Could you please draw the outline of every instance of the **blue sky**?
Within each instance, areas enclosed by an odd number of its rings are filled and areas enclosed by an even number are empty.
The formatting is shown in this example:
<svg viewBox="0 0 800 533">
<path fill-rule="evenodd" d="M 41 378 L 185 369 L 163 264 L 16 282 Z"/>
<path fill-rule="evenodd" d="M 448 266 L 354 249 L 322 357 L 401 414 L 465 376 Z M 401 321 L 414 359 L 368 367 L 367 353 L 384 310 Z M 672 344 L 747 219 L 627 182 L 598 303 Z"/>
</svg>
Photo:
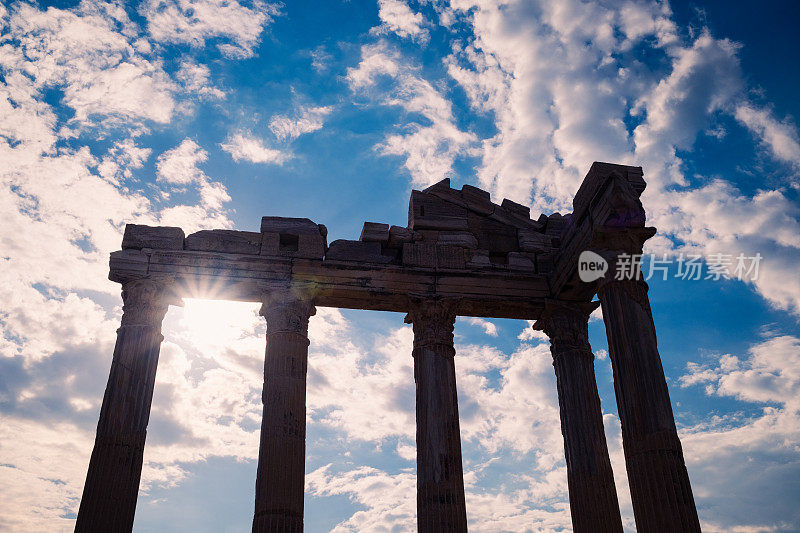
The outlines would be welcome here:
<svg viewBox="0 0 800 533">
<path fill-rule="evenodd" d="M 125 222 L 182 226 L 187 233 L 206 228 L 257 230 L 262 215 L 309 217 L 329 228 L 329 240 L 358 237 L 363 220 L 405 225 L 409 192 L 450 176 L 455 188 L 468 183 L 532 207 L 532 213 L 565 212 L 592 160 L 642 165 L 648 185 L 643 200 L 651 224 L 660 229 L 645 251 L 662 255 L 762 254 L 758 280 L 700 280 L 652 279 L 650 294 L 661 352 L 701 520 L 705 531 L 800 531 L 800 275 L 798 83 L 800 9 L 794 2 L 561 2 L 456 0 L 283 2 L 156 0 L 130 4 L 85 2 L 2 2 L 0 9 L 0 432 L 0 531 L 71 531 L 78 506 L 121 310 L 118 285 L 107 281 L 107 254 L 119 248 Z M 190 300 L 167 314 L 135 527 L 137 531 L 246 531 L 251 525 L 254 492 L 265 326 L 251 304 Z M 414 402 L 410 328 L 399 314 L 319 309 L 310 326 L 306 514 L 307 531 L 409 531 L 415 526 Z M 456 326 L 457 366 L 468 515 L 472 531 L 563 531 L 571 528 L 554 378 L 547 342 L 524 321 L 459 319 Z M 590 324 L 600 394 L 624 523 L 634 530 L 603 323 L 597 315 Z"/>
</svg>

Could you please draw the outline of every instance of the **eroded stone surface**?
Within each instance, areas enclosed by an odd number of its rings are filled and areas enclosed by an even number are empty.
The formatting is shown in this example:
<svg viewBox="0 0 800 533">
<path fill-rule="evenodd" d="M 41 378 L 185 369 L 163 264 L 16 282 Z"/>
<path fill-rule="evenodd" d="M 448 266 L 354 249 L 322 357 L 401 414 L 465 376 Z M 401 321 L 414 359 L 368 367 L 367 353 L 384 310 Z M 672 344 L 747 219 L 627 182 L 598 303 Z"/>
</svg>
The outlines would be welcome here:
<svg viewBox="0 0 800 533">
<path fill-rule="evenodd" d="M 122 249 L 171 249 L 178 250 L 183 249 L 184 243 L 184 233 L 182 229 L 177 227 L 158 227 L 136 224 L 127 224 L 124 232 L 122 244 Z"/>
<path fill-rule="evenodd" d="M 185 240 L 185 250 L 208 251 L 237 254 L 247 254 L 258 255 L 261 247 L 262 233 L 228 230 L 204 230 L 188 235 Z"/>
</svg>

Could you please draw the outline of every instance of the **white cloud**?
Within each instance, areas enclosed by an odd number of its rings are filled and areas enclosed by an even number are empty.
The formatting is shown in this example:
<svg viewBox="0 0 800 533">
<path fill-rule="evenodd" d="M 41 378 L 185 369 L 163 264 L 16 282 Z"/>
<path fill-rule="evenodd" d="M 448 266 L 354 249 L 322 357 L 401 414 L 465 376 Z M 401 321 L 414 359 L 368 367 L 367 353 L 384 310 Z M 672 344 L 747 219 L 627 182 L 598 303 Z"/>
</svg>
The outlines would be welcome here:
<svg viewBox="0 0 800 533">
<path fill-rule="evenodd" d="M 182 44 L 188 44 L 193 47 L 205 46 L 206 41 L 219 39 L 217 47 L 225 57 L 240 59 L 252 57 L 264 29 L 279 13 L 279 6 L 259 0 L 248 2 L 241 2 L 234 0 L 223 2 L 212 0 L 149 0 L 141 9 L 147 20 L 149 33 L 155 41 Z"/>
<path fill-rule="evenodd" d="M 410 8 L 407 3 L 402 0 L 378 0 L 379 13 L 378 14 L 381 21 L 381 25 L 372 29 L 372 33 L 377 34 L 382 34 L 392 32 L 403 38 L 407 38 L 424 43 L 428 41 L 429 37 L 429 33 L 425 27 L 425 21 L 423 17 L 420 13 L 414 13 Z"/>
<path fill-rule="evenodd" d="M 220 144 L 221 148 L 232 156 L 235 161 L 245 160 L 252 163 L 264 163 L 281 165 L 292 157 L 290 154 L 265 146 L 263 140 L 244 133 L 236 133 L 228 137 L 225 143 Z"/>
<path fill-rule="evenodd" d="M 384 105 L 400 107 L 405 113 L 408 121 L 403 132 L 390 135 L 377 147 L 381 154 L 405 157 L 404 165 L 410 173 L 413 185 L 427 185 L 437 182 L 453 173 L 453 165 L 457 157 L 470 153 L 477 138 L 473 133 L 462 131 L 455 122 L 451 103 L 430 83 L 419 75 L 415 69 L 404 62 L 396 51 L 389 49 L 385 43 L 362 46 L 362 59 L 357 67 L 348 69 L 347 79 L 353 91 L 370 91 L 381 77 L 386 76 L 393 78 L 394 88 L 387 94 L 380 94 L 379 101 Z M 425 118 L 426 126 L 413 118 L 416 114 Z"/>
<path fill-rule="evenodd" d="M 311 66 L 319 73 L 323 73 L 328 69 L 333 58 L 331 54 L 327 52 L 324 45 L 320 45 L 309 53 L 312 60 Z"/>
<path fill-rule="evenodd" d="M 179 146 L 165 152 L 158 157 L 157 168 L 157 179 L 174 185 L 185 185 L 202 181 L 206 178 L 204 174 L 196 165 L 205 162 L 208 158 L 207 152 L 200 148 L 196 142 L 190 139 L 185 139 Z"/>
<path fill-rule="evenodd" d="M 313 367 L 309 367 L 309 389 L 307 403 L 311 420 L 345 433 L 349 439 L 361 441 L 378 441 L 394 437 L 414 439 L 415 429 L 412 336 L 411 327 L 402 327 L 393 331 L 385 338 L 376 339 L 373 346 L 356 346 L 353 341 L 355 330 L 338 310 L 323 309 L 312 319 L 309 336 L 311 340 L 310 356 L 314 361 Z"/>
<path fill-rule="evenodd" d="M 0 233 L 0 299 L 6 303 L 0 323 L 0 371 L 5 377 L 1 393 L 4 410 L 0 452 L 4 465 L 0 521 L 17 530 L 56 530 L 70 527 L 67 516 L 76 510 L 84 477 L 120 310 L 118 304 L 119 285 L 108 282 L 108 253 L 119 248 L 125 222 L 178 224 L 186 228 L 230 226 L 224 205 L 229 199 L 224 187 L 194 167 L 206 157 L 197 145 L 182 144 L 188 179 L 180 179 L 180 165 L 160 158 L 167 179 L 145 190 L 135 177 L 153 152 L 136 141 L 149 122 L 167 123 L 174 114 L 176 85 L 162 69 L 160 61 L 149 57 L 149 45 L 118 4 L 83 1 L 75 10 L 43 9 L 21 2 L 2 12 L 4 39 L 0 45 L 0 160 L 0 215 L 4 220 Z M 88 128 L 99 128 L 102 135 L 108 126 L 127 130 L 106 151 L 94 153 L 78 136 Z M 178 181 L 188 195 L 199 194 L 200 201 L 163 207 L 158 195 L 171 192 Z M 43 91 L 57 89 L 61 107 L 75 116 L 64 119 L 44 100 Z"/>
<path fill-rule="evenodd" d="M 225 95 L 224 91 L 214 86 L 210 79 L 210 71 L 209 67 L 188 59 L 181 62 L 179 70 L 175 74 L 176 79 L 182 84 L 185 91 L 195 95 L 202 99 L 217 100 L 223 99 Z"/>
<path fill-rule="evenodd" d="M 766 145 L 776 159 L 793 164 L 798 153 L 798 131 L 789 121 L 779 122 L 764 109 L 748 102 L 738 57 L 739 45 L 703 30 L 691 38 L 679 37 L 668 7 L 654 3 L 626 3 L 619 8 L 584 2 L 545 3 L 532 11 L 524 1 L 496 6 L 493 2 L 456 2 L 448 15 L 472 27 L 474 38 L 455 43 L 446 63 L 450 76 L 465 89 L 473 109 L 493 119 L 498 133 L 482 142 L 482 160 L 478 170 L 479 183 L 499 197 L 506 196 L 543 212 L 571 211 L 571 200 L 589 164 L 594 160 L 643 165 L 648 186 L 642 199 L 650 222 L 661 231 L 648 248 L 666 253 L 671 248 L 693 249 L 696 253 L 761 254 L 766 258 L 762 275 L 753 286 L 774 306 L 796 312 L 800 309 L 800 284 L 789 273 L 798 260 L 796 209 L 787 190 L 759 190 L 745 195 L 735 184 L 720 177 L 694 176 L 690 187 L 681 151 L 690 152 L 699 134 L 709 131 L 720 116 L 735 117 Z M 644 68 L 632 51 L 648 48 L 666 67 Z M 387 73 L 386 60 L 375 62 L 373 70 Z"/>
<path fill-rule="evenodd" d="M 670 74 L 659 81 L 655 87 L 637 99 L 634 112 L 646 112 L 646 120 L 634 130 L 637 158 L 648 165 L 649 186 L 656 191 L 672 182 L 686 184 L 681 169 L 681 161 L 675 154 L 675 149 L 686 150 L 691 148 L 698 133 L 705 129 L 714 113 L 729 109 L 742 90 L 743 84 L 737 55 L 738 45 L 725 39 L 717 40 L 705 30 L 689 47 L 678 49 L 675 53 Z"/>
<path fill-rule="evenodd" d="M 122 8 L 114 4 L 97 3 L 85 0 L 74 11 L 52 8 L 42 11 L 29 4 L 19 2 L 13 6 L 4 31 L 8 37 L 19 41 L 19 47 L 6 44 L 0 47 L 0 67 L 6 71 L 27 73 L 25 77 L 12 76 L 7 81 L 12 102 L 18 100 L 23 92 L 28 93 L 52 86 L 63 86 L 63 103 L 76 111 L 72 122 L 86 125 L 94 115 L 103 115 L 106 121 L 147 120 L 164 123 L 171 118 L 175 105 L 173 97 L 174 85 L 158 61 L 148 60 L 140 53 L 136 27 L 129 19 Z"/>
<path fill-rule="evenodd" d="M 767 146 L 774 156 L 778 159 L 792 164 L 796 167 L 800 167 L 800 142 L 796 127 L 790 123 L 777 121 L 768 110 L 756 107 L 751 104 L 741 104 L 735 108 L 735 117 L 747 127 L 763 144 Z"/>
<path fill-rule="evenodd" d="M 728 397 L 763 407 L 748 417 L 734 410 L 722 415 L 712 413 L 700 423 L 683 431 L 682 438 L 698 505 L 704 509 L 704 531 L 756 531 L 793 529 L 792 524 L 776 521 L 776 515 L 797 518 L 796 508 L 784 502 L 785 489 L 800 472 L 796 444 L 800 439 L 800 339 L 789 335 L 769 337 L 751 346 L 744 358 L 726 353 L 706 363 L 688 363 L 688 373 L 680 378 L 681 387 L 702 386 L 708 396 Z M 753 493 L 759 493 L 761 498 L 753 500 Z"/>
<path fill-rule="evenodd" d="M 329 464 L 310 473 L 306 477 L 307 491 L 316 496 L 328 496 L 345 495 L 365 509 L 357 511 L 351 517 L 335 526 L 331 531 L 337 533 L 369 531 L 386 531 L 389 524 L 401 530 L 412 530 L 416 528 L 416 478 L 411 472 L 405 472 L 392 475 L 380 470 L 365 466 L 342 472 L 334 471 Z"/>
<path fill-rule="evenodd" d="M 279 141 L 293 140 L 301 135 L 319 130 L 323 127 L 325 117 L 333 110 L 332 106 L 301 106 L 292 117 L 281 115 L 274 116 L 270 119 L 269 126 L 270 129 Z"/>
<path fill-rule="evenodd" d="M 465 321 L 471 325 L 479 327 L 483 329 L 486 334 L 492 336 L 496 337 L 498 335 L 497 326 L 492 322 L 488 320 L 475 317 L 466 317 Z"/>
</svg>

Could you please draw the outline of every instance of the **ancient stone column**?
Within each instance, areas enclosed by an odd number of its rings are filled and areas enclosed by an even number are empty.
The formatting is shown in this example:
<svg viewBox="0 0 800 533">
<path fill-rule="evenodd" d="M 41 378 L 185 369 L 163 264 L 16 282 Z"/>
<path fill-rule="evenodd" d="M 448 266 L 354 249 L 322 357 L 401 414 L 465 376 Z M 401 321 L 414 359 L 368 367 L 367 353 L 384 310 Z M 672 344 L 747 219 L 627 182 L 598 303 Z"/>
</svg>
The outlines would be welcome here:
<svg viewBox="0 0 800 533">
<path fill-rule="evenodd" d="M 667 385 L 657 345 L 656 333 L 648 297 L 648 287 L 636 269 L 632 276 L 616 274 L 630 269 L 621 267 L 631 264 L 626 254 L 641 253 L 643 241 L 652 234 L 645 231 L 623 230 L 604 237 L 606 248 L 602 254 L 609 259 L 610 268 L 598 288 L 608 340 L 629 482 L 637 530 L 641 532 L 679 532 L 700 531 L 698 517 L 680 442 L 677 433 Z"/>
<path fill-rule="evenodd" d="M 140 279 L 122 283 L 123 313 L 113 355 L 109 377 L 100 413 L 96 436 L 75 528 L 75 532 L 124 532 L 132 530 L 143 460 L 143 455 L 161 341 L 161 323 L 171 301 L 167 285 L 150 279 Z"/>
<path fill-rule="evenodd" d="M 413 299 L 405 322 L 413 324 L 414 337 L 413 352 L 416 389 L 417 497 L 418 532 L 425 533 L 467 532 L 467 526 L 456 383 L 454 361 L 453 331 L 455 319 L 455 302 L 447 300 Z"/>
<path fill-rule="evenodd" d="M 263 411 L 256 485 L 255 510 L 252 531 L 257 532 L 294 533 L 303 531 L 303 505 L 304 491 L 307 359 L 309 342 L 308 335 L 309 317 L 315 313 L 315 306 L 303 295 L 288 290 L 271 293 L 265 297 L 260 313 L 267 321 L 267 336 L 262 399 Z"/>
<path fill-rule="evenodd" d="M 594 356 L 588 340 L 588 317 L 597 304 L 556 302 L 548 301 L 544 315 L 535 325 L 536 329 L 542 329 L 549 336 L 557 383 L 561 424 L 566 459 L 571 516 L 574 532 L 622 532 L 622 526 L 614 479 L 608 452 L 594 370 Z"/>
</svg>

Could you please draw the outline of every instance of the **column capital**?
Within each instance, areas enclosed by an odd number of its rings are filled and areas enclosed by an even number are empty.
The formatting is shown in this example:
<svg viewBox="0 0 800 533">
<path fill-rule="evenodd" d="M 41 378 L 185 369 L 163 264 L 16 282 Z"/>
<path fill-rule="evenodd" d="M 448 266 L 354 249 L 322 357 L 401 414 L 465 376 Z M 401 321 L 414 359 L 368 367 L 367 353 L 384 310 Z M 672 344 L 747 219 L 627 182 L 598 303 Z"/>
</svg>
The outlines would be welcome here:
<svg viewBox="0 0 800 533">
<path fill-rule="evenodd" d="M 173 289 L 173 280 L 169 278 L 140 278 L 124 282 L 122 286 L 123 312 L 120 326 L 147 326 L 156 327 L 160 330 L 161 324 L 170 304 L 180 305 L 181 301 L 175 295 Z"/>
<path fill-rule="evenodd" d="M 604 229 L 595 233 L 593 240 L 592 250 L 602 256 L 609 264 L 608 272 L 598 280 L 597 289 L 598 297 L 602 295 L 609 286 L 619 287 L 626 292 L 644 309 L 650 314 L 650 309 L 647 295 L 648 285 L 642 278 L 640 267 L 631 256 L 642 255 L 644 242 L 656 233 L 656 229 L 652 227 L 642 227 L 644 228 Z M 617 276 L 621 269 L 626 273 L 622 276 Z M 628 263 L 619 263 L 623 260 Z"/>
<path fill-rule="evenodd" d="M 458 298 L 450 298 L 415 296 L 409 296 L 409 311 L 404 320 L 405 323 L 413 325 L 414 335 L 414 348 L 438 346 L 446 346 L 451 357 L 455 355 L 453 347 L 453 332 L 458 302 Z"/>
<path fill-rule="evenodd" d="M 262 295 L 262 305 L 259 314 L 267 320 L 268 334 L 280 331 L 297 333 L 304 336 L 308 336 L 308 319 L 316 313 L 316 308 L 313 304 L 312 296 L 306 291 L 288 288 L 269 291 Z"/>
<path fill-rule="evenodd" d="M 534 329 L 543 331 L 549 336 L 553 358 L 563 355 L 573 355 L 594 358 L 588 338 L 588 322 L 590 314 L 599 306 L 600 302 L 579 302 L 547 299 L 545 303 L 545 308 L 541 316 L 533 325 Z"/>
<path fill-rule="evenodd" d="M 589 248 L 608 259 L 613 259 L 618 255 L 623 253 L 632 254 L 642 254 L 644 243 L 650 238 L 654 236 L 657 231 L 655 227 L 612 228 L 604 227 L 594 231 L 591 244 Z"/>
<path fill-rule="evenodd" d="M 652 317 L 652 313 L 648 296 L 649 286 L 640 276 L 635 279 L 616 279 L 613 275 L 606 278 L 602 278 L 598 286 L 597 291 L 598 297 L 602 300 L 610 288 L 619 288 L 625 293 L 649 315 Z"/>
</svg>

